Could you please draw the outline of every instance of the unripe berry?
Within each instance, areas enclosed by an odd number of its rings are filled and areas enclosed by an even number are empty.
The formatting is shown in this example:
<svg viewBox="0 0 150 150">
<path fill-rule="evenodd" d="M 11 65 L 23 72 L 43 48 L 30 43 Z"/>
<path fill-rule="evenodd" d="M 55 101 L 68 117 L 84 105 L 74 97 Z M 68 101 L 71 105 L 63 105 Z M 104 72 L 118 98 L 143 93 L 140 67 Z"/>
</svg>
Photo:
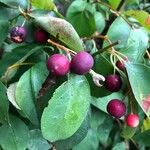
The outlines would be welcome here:
<svg viewBox="0 0 150 150">
<path fill-rule="evenodd" d="M 105 84 L 106 89 L 112 92 L 116 92 L 120 90 L 122 85 L 122 81 L 119 75 L 111 74 L 113 75 L 109 75 L 106 77 Z"/>
<path fill-rule="evenodd" d="M 52 72 L 53 74 L 57 76 L 61 76 L 66 75 L 69 71 L 70 67 L 70 63 L 68 59 L 64 55 L 60 54 L 55 54 L 51 56 L 50 56 L 47 62 L 47 66 L 48 70 Z"/>
<path fill-rule="evenodd" d="M 139 124 L 139 116 L 136 114 L 129 114 L 125 119 L 125 121 L 127 125 L 127 126 L 132 127 L 137 127 Z"/>
<path fill-rule="evenodd" d="M 88 53 L 84 51 L 81 51 L 77 53 L 73 58 L 71 62 L 71 70 L 75 73 L 81 75 L 85 74 L 93 67 L 94 61 L 92 56 Z"/>
<path fill-rule="evenodd" d="M 13 42 L 17 43 L 21 43 L 26 39 L 27 33 L 26 29 L 24 27 L 20 26 L 15 26 L 17 27 L 13 27 L 10 32 L 10 37 Z"/>
<path fill-rule="evenodd" d="M 112 116 L 118 119 L 119 118 L 120 118 L 125 115 L 126 111 L 126 107 L 125 103 L 117 99 L 113 99 L 110 101 L 109 102 L 107 105 L 107 112 Z"/>
<path fill-rule="evenodd" d="M 41 29 L 37 29 L 34 33 L 34 38 L 36 42 L 41 43 L 46 43 L 48 39 L 48 33 L 45 31 Z"/>
</svg>

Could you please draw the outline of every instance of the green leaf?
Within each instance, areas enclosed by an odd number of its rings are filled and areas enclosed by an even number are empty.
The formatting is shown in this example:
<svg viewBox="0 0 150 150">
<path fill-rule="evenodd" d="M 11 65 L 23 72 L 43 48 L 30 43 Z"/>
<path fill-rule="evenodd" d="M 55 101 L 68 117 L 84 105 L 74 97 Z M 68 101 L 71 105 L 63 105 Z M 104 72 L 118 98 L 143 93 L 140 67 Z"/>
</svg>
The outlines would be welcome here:
<svg viewBox="0 0 150 150">
<path fill-rule="evenodd" d="M 134 18 L 144 27 L 148 30 L 150 31 L 150 17 L 148 12 L 141 10 L 129 10 L 124 13 L 128 16 L 130 16 Z"/>
<path fill-rule="evenodd" d="M 67 11 L 67 20 L 71 23 L 78 33 L 79 35 L 83 37 L 90 36 L 96 31 L 95 16 L 95 9 L 94 5 L 92 5 L 88 3 L 85 1 L 79 0 L 77 0 L 73 2 L 70 6 Z"/>
<path fill-rule="evenodd" d="M 135 62 L 142 62 L 143 60 L 143 56 L 145 53 L 148 46 L 148 33 L 143 28 L 135 29 L 131 29 L 131 28 L 127 23 L 127 22 L 120 17 L 118 17 L 113 23 L 110 28 L 107 34 L 108 38 L 113 42 L 117 41 L 121 41 L 120 42 L 115 48 L 128 57 L 130 61 Z M 104 46 L 109 45 L 105 41 Z"/>
<path fill-rule="evenodd" d="M 10 81 L 13 77 L 17 77 L 20 78 L 20 77 L 23 73 L 24 72 L 29 68 L 32 63 L 36 63 L 41 61 L 45 61 L 46 59 L 46 55 L 43 50 L 43 46 L 35 45 L 34 44 L 30 46 L 28 45 L 26 45 L 18 47 L 13 47 L 15 48 L 10 51 L 12 52 L 9 52 L 5 53 L 5 54 L 0 62 L 0 64 L 3 64 L 2 68 L 1 72 L 2 70 L 3 76 L 1 78 L 2 81 L 6 82 Z M 11 48 L 11 46 L 7 48 L 9 49 Z M 24 65 L 26 67 L 20 67 Z M 6 48 L 5 48 L 6 51 L 8 49 Z M 23 57 L 20 57 L 21 55 Z M 19 73 L 20 70 L 20 75 Z M 19 54 L 20 56 L 18 56 Z M 10 60 L 8 60 L 9 58 Z M 10 58 L 11 56 L 11 59 Z"/>
<path fill-rule="evenodd" d="M 148 40 L 149 42 L 148 34 L 144 29 L 138 28 L 140 29 L 133 29 L 131 32 L 127 42 L 126 48 L 120 50 L 121 53 L 125 54 L 128 58 L 130 60 L 134 62 L 142 62 L 146 51 L 148 46 Z"/>
<path fill-rule="evenodd" d="M 125 150 L 126 148 L 125 142 L 119 142 L 121 143 L 117 143 L 112 149 L 113 150 Z"/>
<path fill-rule="evenodd" d="M 30 0 L 32 5 L 40 9 L 48 10 L 52 10 L 56 9 L 55 6 L 54 2 L 52 1 L 54 0 L 43 0 L 45 1 L 41 0 Z"/>
<path fill-rule="evenodd" d="M 9 104 L 8 99 L 6 94 L 6 90 L 7 90 L 5 86 L 4 86 L 2 82 L 0 82 L 0 97 L 1 95 L 0 102 L 0 122 L 3 123 L 3 122 L 8 120 L 8 114 Z"/>
<path fill-rule="evenodd" d="M 48 72 L 46 66 L 44 61 L 44 63 L 42 62 L 37 64 L 23 74 L 20 79 L 17 85 L 16 90 L 16 101 L 19 107 L 31 122 L 36 125 L 39 125 L 39 123 L 37 111 L 36 105 L 37 105 L 36 101 L 38 96 L 39 91 L 41 88 L 43 83 L 46 79 L 47 75 L 48 77 Z"/>
<path fill-rule="evenodd" d="M 75 146 L 76 145 L 80 143 L 86 136 L 88 132 L 89 125 L 88 121 L 88 117 L 86 117 L 79 129 L 70 137 L 64 140 L 56 141 L 54 144 L 57 150 L 62 150 L 66 149 L 64 150 L 69 150 Z"/>
<path fill-rule="evenodd" d="M 135 138 L 133 138 L 138 144 L 146 146 L 150 146 L 149 138 L 150 136 L 150 130 L 148 130 L 142 133 L 140 133 L 133 137 Z"/>
<path fill-rule="evenodd" d="M 16 83 L 10 84 L 8 88 L 7 89 L 7 95 L 9 100 L 12 104 L 13 106 L 20 110 L 21 110 L 16 102 L 16 98 L 15 91 L 16 93 L 17 81 Z"/>
<path fill-rule="evenodd" d="M 83 76 L 71 75 L 67 82 L 63 83 L 59 88 L 57 88 L 49 102 L 49 105 L 44 110 L 41 121 L 41 126 L 43 137 L 52 142 L 65 139 L 71 136 L 78 130 L 86 116 L 89 108 L 90 100 L 90 92 L 88 83 L 85 77 Z M 78 88 L 81 87 L 83 88 Z"/>
<path fill-rule="evenodd" d="M 95 15 L 95 19 L 97 31 L 100 33 L 102 32 L 105 26 L 105 21 L 104 17 L 100 12 L 96 12 Z"/>
<path fill-rule="evenodd" d="M 126 45 L 128 39 L 131 31 L 131 27 L 128 24 L 122 17 L 118 17 L 111 25 L 107 33 L 108 38 L 113 42 L 120 41 L 118 45 L 115 46 L 115 48 L 119 49 L 123 49 Z M 109 44 L 108 42 L 104 42 L 103 48 L 104 47 Z"/>
<path fill-rule="evenodd" d="M 120 3 L 122 1 L 120 0 L 108 0 L 113 9 L 116 9 Z"/>
<path fill-rule="evenodd" d="M 0 47 L 6 38 L 8 34 L 9 30 L 9 22 L 5 20 L 4 22 L 4 20 L 0 20 L 0 29 L 1 33 L 0 38 Z"/>
<path fill-rule="evenodd" d="M 136 132 L 136 128 L 132 128 L 127 126 L 125 126 L 122 131 L 121 136 L 126 139 L 127 139 L 127 140 L 132 138 Z"/>
<path fill-rule="evenodd" d="M 50 16 L 46 15 L 48 16 L 41 16 L 37 17 L 36 15 L 35 20 L 35 22 L 45 30 L 53 36 L 62 42 L 70 48 L 75 51 L 79 51 L 84 49 L 83 44 L 77 33 L 70 23 L 66 21 L 63 19 L 53 17 L 49 15 Z"/>
<path fill-rule="evenodd" d="M 103 122 L 107 116 L 107 114 L 106 114 L 102 111 L 101 111 L 98 109 L 94 107 L 91 108 L 91 109 L 90 124 L 91 128 L 96 128 L 94 129 L 98 128 L 99 125 L 103 123 Z"/>
<path fill-rule="evenodd" d="M 107 96 L 99 98 L 93 98 L 91 101 L 92 105 L 93 105 L 99 109 L 107 113 L 107 110 L 106 110 L 108 102 L 113 99 L 120 99 L 120 101 L 123 97 L 123 95 L 119 92 L 115 92 Z"/>
<path fill-rule="evenodd" d="M 29 131 L 26 125 L 21 120 L 14 116 L 10 116 L 10 122 L 5 124 L 0 127 L 0 145 L 1 145 L 3 149 L 8 150 L 25 150 L 27 147 L 28 142 L 29 138 Z"/>
<path fill-rule="evenodd" d="M 35 45 L 30 45 L 32 44 L 28 45 L 26 44 L 22 44 L 18 46 L 17 46 L 13 44 L 9 46 L 13 46 L 12 47 L 8 47 L 9 50 L 10 51 L 5 53 L 0 61 L 0 67 L 1 65 L 0 74 L 0 78 L 5 73 L 8 67 L 9 67 L 18 61 L 29 52 L 29 50 L 33 48 Z M 6 47 L 5 49 L 7 49 Z"/>
<path fill-rule="evenodd" d="M 97 135 L 97 131 L 93 129 L 90 129 L 88 132 L 87 136 L 83 139 L 84 140 L 80 142 L 82 143 L 80 143 L 73 148 L 73 150 L 98 150 L 98 147 L 99 143 Z"/>
<path fill-rule="evenodd" d="M 27 0 L 14 0 L 16 1 L 12 0 L 0 0 L 0 3 L 2 3 L 9 7 L 14 8 L 18 8 L 18 6 L 20 6 L 24 8 L 27 8 Z"/>
<path fill-rule="evenodd" d="M 140 106 L 146 114 L 149 118 L 150 116 L 150 88 L 149 90 L 150 80 L 149 76 L 150 72 L 150 68 L 142 64 L 132 64 L 126 63 L 126 68 L 129 80 L 132 90 L 133 94 L 134 94 L 135 98 Z"/>
<path fill-rule="evenodd" d="M 35 130 L 31 130 L 29 134 L 30 137 L 29 138 L 28 149 L 31 150 L 48 150 L 52 147 L 43 137 L 40 130 L 36 129 Z"/>
<path fill-rule="evenodd" d="M 107 118 L 105 118 L 104 122 L 99 126 L 97 132 L 98 132 L 98 136 L 99 140 L 102 145 L 107 145 L 110 133 L 112 129 L 113 125 L 113 119 L 111 117 L 107 116 Z"/>
</svg>

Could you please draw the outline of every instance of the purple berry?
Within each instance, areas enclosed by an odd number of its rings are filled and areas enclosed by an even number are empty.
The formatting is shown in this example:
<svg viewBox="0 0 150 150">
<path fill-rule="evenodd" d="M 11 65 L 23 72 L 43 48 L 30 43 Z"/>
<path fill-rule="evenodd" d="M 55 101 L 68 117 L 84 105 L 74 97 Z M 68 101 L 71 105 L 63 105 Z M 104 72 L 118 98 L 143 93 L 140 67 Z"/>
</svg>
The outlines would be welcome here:
<svg viewBox="0 0 150 150">
<path fill-rule="evenodd" d="M 10 32 L 10 37 L 13 42 L 17 43 L 21 43 L 26 39 L 27 33 L 26 29 L 25 28 L 20 26 L 15 26 L 17 27 L 13 27 Z"/>
<path fill-rule="evenodd" d="M 85 74 L 93 67 L 94 61 L 92 56 L 88 53 L 84 51 L 81 51 L 77 53 L 73 58 L 71 62 L 71 70 L 75 73 L 81 75 Z"/>
<path fill-rule="evenodd" d="M 107 112 L 112 116 L 116 118 L 120 118 L 125 115 L 126 111 L 126 107 L 125 103 L 117 99 L 113 99 L 110 101 L 109 102 L 107 106 Z"/>
<path fill-rule="evenodd" d="M 113 74 L 114 75 L 109 75 L 106 77 L 105 84 L 106 89 L 112 92 L 116 92 L 120 90 L 122 85 L 122 81 L 120 77 L 120 76 Z"/>
<path fill-rule="evenodd" d="M 64 55 L 60 54 L 55 54 L 51 56 L 50 56 L 47 62 L 47 66 L 48 70 L 52 72 L 53 74 L 57 76 L 61 76 L 66 75 L 69 71 L 70 67 L 70 63 L 68 59 Z"/>
<path fill-rule="evenodd" d="M 36 42 L 41 43 L 46 43 L 48 38 L 48 33 L 45 31 L 41 29 L 37 29 L 34 33 L 34 38 Z"/>
</svg>

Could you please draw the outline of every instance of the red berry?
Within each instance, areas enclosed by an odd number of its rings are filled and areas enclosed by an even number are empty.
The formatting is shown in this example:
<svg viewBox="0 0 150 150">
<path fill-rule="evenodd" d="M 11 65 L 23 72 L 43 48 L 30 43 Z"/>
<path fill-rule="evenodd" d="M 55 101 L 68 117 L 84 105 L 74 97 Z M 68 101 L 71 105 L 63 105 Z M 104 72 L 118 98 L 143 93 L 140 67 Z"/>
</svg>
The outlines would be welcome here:
<svg viewBox="0 0 150 150">
<path fill-rule="evenodd" d="M 37 29 L 34 33 L 34 38 L 36 42 L 41 43 L 46 43 L 48 38 L 48 33 L 45 31 L 41 29 Z"/>
<path fill-rule="evenodd" d="M 20 26 L 15 26 L 17 27 L 13 27 L 10 32 L 10 37 L 13 42 L 18 43 L 22 43 L 25 39 L 27 35 L 27 32 L 25 28 Z"/>
<path fill-rule="evenodd" d="M 120 118 L 125 115 L 126 111 L 126 107 L 125 103 L 117 99 L 113 99 L 110 101 L 109 102 L 107 106 L 107 112 L 112 116 L 116 118 Z"/>
<path fill-rule="evenodd" d="M 123 71 L 125 69 L 125 65 L 123 61 L 118 60 L 116 63 L 116 65 L 119 69 Z"/>
<path fill-rule="evenodd" d="M 76 54 L 73 58 L 71 62 L 71 70 L 75 73 L 81 75 L 85 74 L 93 67 L 94 61 L 92 56 L 88 53 L 84 51 L 80 51 L 80 52 Z"/>
<path fill-rule="evenodd" d="M 64 55 L 60 54 L 55 54 L 51 56 L 50 56 L 47 62 L 47 66 L 48 70 L 52 72 L 53 74 L 57 76 L 61 76 L 66 75 L 69 71 L 70 67 L 70 63 L 68 59 Z"/>
<path fill-rule="evenodd" d="M 137 127 L 139 124 L 139 116 L 136 114 L 129 114 L 125 119 L 126 124 L 130 127 Z"/>
<path fill-rule="evenodd" d="M 114 75 L 109 75 L 106 77 L 105 84 L 106 89 L 112 92 L 116 92 L 120 90 L 122 85 L 122 81 L 119 75 L 118 75 L 112 74 Z"/>
<path fill-rule="evenodd" d="M 119 69 L 123 71 L 125 68 L 125 66 L 124 61 L 125 61 L 128 61 L 128 58 L 126 56 L 123 61 L 118 60 L 116 63 L 116 65 Z"/>
</svg>

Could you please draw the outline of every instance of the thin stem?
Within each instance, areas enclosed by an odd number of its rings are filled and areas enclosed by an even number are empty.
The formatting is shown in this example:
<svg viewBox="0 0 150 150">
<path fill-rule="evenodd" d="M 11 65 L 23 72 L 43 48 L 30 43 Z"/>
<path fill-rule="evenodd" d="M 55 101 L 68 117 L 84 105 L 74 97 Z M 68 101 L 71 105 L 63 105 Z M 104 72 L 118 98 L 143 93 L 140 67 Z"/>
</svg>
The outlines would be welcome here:
<svg viewBox="0 0 150 150">
<path fill-rule="evenodd" d="M 148 57 L 149 60 L 150 58 L 150 54 L 148 50 L 146 50 L 146 53 Z"/>
<path fill-rule="evenodd" d="M 58 48 L 62 49 L 63 50 L 67 53 L 71 52 L 72 55 L 75 55 L 77 53 L 75 52 L 74 51 L 70 49 L 65 47 L 65 46 L 59 44 L 49 39 L 47 40 L 48 42 L 49 43 L 57 47 Z"/>
<path fill-rule="evenodd" d="M 120 10 L 123 6 L 126 0 L 121 0 L 121 1 L 116 10 L 119 11 L 120 11 Z"/>
<path fill-rule="evenodd" d="M 119 44 L 119 41 L 117 41 L 103 48 L 92 54 L 93 58 L 94 57 L 99 54 L 102 53 L 107 50 L 116 45 Z"/>
</svg>

